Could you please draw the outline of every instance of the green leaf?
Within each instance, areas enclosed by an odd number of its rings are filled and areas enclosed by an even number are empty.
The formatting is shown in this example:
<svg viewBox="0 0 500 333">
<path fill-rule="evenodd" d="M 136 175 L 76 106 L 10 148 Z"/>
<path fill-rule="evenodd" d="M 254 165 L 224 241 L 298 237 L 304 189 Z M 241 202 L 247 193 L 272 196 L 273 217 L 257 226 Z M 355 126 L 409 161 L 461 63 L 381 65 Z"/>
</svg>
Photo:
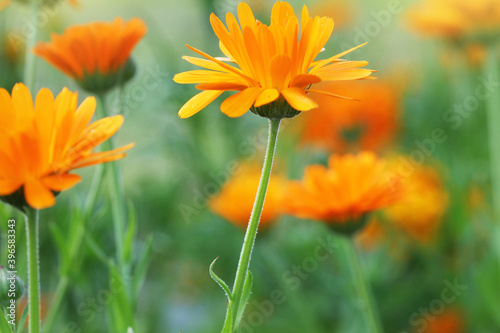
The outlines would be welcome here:
<svg viewBox="0 0 500 333">
<path fill-rule="evenodd" d="M 136 232 L 137 222 L 135 209 L 132 203 L 130 201 L 128 204 L 128 217 L 129 215 L 128 227 L 125 235 L 124 242 L 122 257 L 125 263 L 129 263 L 131 261 L 131 257 L 133 245 L 134 237 Z"/>
<path fill-rule="evenodd" d="M 253 284 L 253 276 L 249 270 L 248 272 L 243 289 L 240 304 L 237 315 L 236 320 L 235 327 L 238 327 L 240 322 L 242 318 L 249 298 L 251 293 L 251 291 Z"/>
<path fill-rule="evenodd" d="M 24 327 L 27 320 L 28 315 L 29 311 L 29 305 L 27 304 L 24 309 L 20 319 L 17 325 L 16 333 L 22 333 Z"/>
<path fill-rule="evenodd" d="M 232 333 L 233 331 L 233 324 L 232 320 L 233 316 L 232 315 L 232 311 L 231 302 L 228 302 L 228 306 L 225 323 L 221 333 Z"/>
<path fill-rule="evenodd" d="M 67 274 L 68 267 L 70 264 L 68 258 L 68 254 L 69 252 L 66 245 L 66 238 L 60 228 L 55 223 L 51 223 L 49 226 L 52 236 L 58 250 L 59 255 L 61 256 L 60 261 L 61 259 L 61 264 L 59 269 L 61 275 Z"/>
<path fill-rule="evenodd" d="M 232 301 L 232 294 L 230 289 L 224 281 L 216 275 L 213 271 L 213 267 L 218 258 L 218 256 L 211 264 L 209 268 L 210 276 L 211 274 L 212 279 L 218 283 L 225 292 L 229 303 Z"/>
<path fill-rule="evenodd" d="M 134 296 L 138 296 L 141 288 L 144 282 L 146 275 L 151 259 L 152 251 L 153 239 L 152 235 L 147 238 L 144 249 L 138 261 L 134 271 L 132 283 L 132 291 Z"/>
<path fill-rule="evenodd" d="M 9 325 L 6 317 L 2 310 L 0 310 L 0 331 L 3 332 L 12 332 L 12 326 Z"/>
<path fill-rule="evenodd" d="M 126 332 L 129 327 L 133 327 L 134 315 L 132 312 L 129 299 L 127 293 L 127 286 L 115 265 L 114 266 L 110 259 L 109 267 L 110 265 L 110 282 L 109 291 L 111 294 L 111 300 L 108 304 L 108 312 L 110 316 L 110 321 L 113 328 L 112 332 Z"/>
</svg>

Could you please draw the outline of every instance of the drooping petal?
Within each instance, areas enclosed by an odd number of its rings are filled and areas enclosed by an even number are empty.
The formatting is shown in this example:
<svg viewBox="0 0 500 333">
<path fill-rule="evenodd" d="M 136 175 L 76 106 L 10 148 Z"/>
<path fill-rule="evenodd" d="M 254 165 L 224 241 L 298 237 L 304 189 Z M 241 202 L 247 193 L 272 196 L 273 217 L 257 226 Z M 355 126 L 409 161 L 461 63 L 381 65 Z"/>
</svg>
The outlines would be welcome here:
<svg viewBox="0 0 500 333">
<path fill-rule="evenodd" d="M 295 87 L 291 87 L 283 90 L 281 92 L 289 104 L 295 109 L 299 111 L 308 111 L 318 107 L 318 104 L 312 99 L 301 89 Z"/>
<path fill-rule="evenodd" d="M 43 185 L 51 190 L 59 192 L 69 189 L 81 181 L 81 176 L 74 174 L 57 174 L 44 177 L 42 180 Z"/>
<path fill-rule="evenodd" d="M 276 89 L 274 89 L 270 88 L 272 89 L 267 89 L 263 90 L 256 100 L 254 106 L 257 107 L 268 104 L 276 100 L 280 95 L 279 91 Z"/>
<path fill-rule="evenodd" d="M 238 117 L 242 115 L 248 111 L 262 91 L 262 88 L 255 87 L 251 87 L 246 89 L 231 96 L 224 100 L 221 105 L 221 111 L 230 117 Z"/>
<path fill-rule="evenodd" d="M 183 105 L 178 114 L 179 114 L 180 118 L 186 118 L 190 117 L 200 111 L 222 94 L 224 92 L 221 90 L 206 90 L 196 95 Z"/>
<path fill-rule="evenodd" d="M 30 206 L 36 209 L 42 209 L 50 207 L 55 205 L 55 198 L 53 194 L 42 182 L 38 180 L 33 179 L 27 181 L 24 185 L 24 190 L 26 201 Z"/>
</svg>

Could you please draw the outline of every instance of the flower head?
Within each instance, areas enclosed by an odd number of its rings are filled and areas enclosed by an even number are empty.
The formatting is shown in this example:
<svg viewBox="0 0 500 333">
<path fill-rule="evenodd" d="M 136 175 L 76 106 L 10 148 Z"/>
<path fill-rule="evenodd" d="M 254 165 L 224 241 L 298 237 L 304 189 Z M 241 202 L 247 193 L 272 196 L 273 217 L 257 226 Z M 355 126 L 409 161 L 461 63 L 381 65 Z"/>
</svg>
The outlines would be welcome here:
<svg viewBox="0 0 500 333">
<path fill-rule="evenodd" d="M 250 215 L 253 207 L 257 190 L 261 176 L 261 170 L 257 165 L 249 164 L 244 164 L 237 169 L 236 173 L 222 188 L 219 194 L 215 197 L 211 199 L 209 204 L 212 211 L 223 217 L 241 228 L 246 229 L 250 219 Z M 270 180 L 268 187 L 264 206 L 259 225 L 261 227 L 265 227 L 277 219 L 282 212 L 282 203 L 286 187 L 286 179 L 278 173 L 273 175 Z"/>
<path fill-rule="evenodd" d="M 379 159 L 375 153 L 365 151 L 356 155 L 348 154 L 342 156 L 332 155 L 328 163 L 328 168 L 321 165 L 313 165 L 306 168 L 302 182 L 292 181 L 287 192 L 287 197 L 285 201 L 285 208 L 287 212 L 301 218 L 308 218 L 329 223 L 335 230 L 351 234 L 365 223 L 367 214 L 388 206 L 398 199 L 399 193 L 399 184 L 396 178 L 386 178 L 387 166 L 385 160 Z"/>
<path fill-rule="evenodd" d="M 135 73 L 135 67 L 130 59 L 130 55 L 134 47 L 145 35 L 147 28 L 142 20 L 135 18 L 125 22 L 121 18 L 116 18 L 112 23 L 98 22 L 75 26 L 66 29 L 63 35 L 51 34 L 51 42 L 39 43 L 34 50 L 35 54 L 41 57 L 78 82 L 84 89 L 94 92 L 103 92 L 118 84 L 123 83 L 132 78 Z"/>
<path fill-rule="evenodd" d="M 319 104 L 307 93 L 313 91 L 340 98 L 335 93 L 310 89 L 311 85 L 324 81 L 350 80 L 367 78 L 373 71 L 359 67 L 367 66 L 367 61 L 346 61 L 339 58 L 355 49 L 354 48 L 323 60 L 314 60 L 327 42 L 333 30 L 334 24 L 332 19 L 327 17 L 310 17 L 307 7 L 303 7 L 301 18 L 297 18 L 290 4 L 279 0 L 273 7 L 270 26 L 266 25 L 256 20 L 249 6 L 245 3 L 240 3 L 238 7 L 239 24 L 235 17 L 229 12 L 226 17 L 227 28 L 213 13 L 210 18 L 211 25 L 220 41 L 220 49 L 226 58 L 216 58 L 192 47 L 188 47 L 206 59 L 184 56 L 185 60 L 204 69 L 185 72 L 175 75 L 174 79 L 177 83 L 188 84 L 197 84 L 197 88 L 203 91 L 192 98 L 178 111 L 181 118 L 190 117 L 208 105 L 225 91 L 237 91 L 237 93 L 225 99 L 221 105 L 221 111 L 231 117 L 241 116 L 249 110 L 262 116 L 270 118 L 292 117 L 302 111 L 306 111 L 316 108 Z"/>
<path fill-rule="evenodd" d="M 408 234 L 411 238 L 424 243 L 432 240 L 447 210 L 449 199 L 448 194 L 444 187 L 440 174 L 433 167 L 421 165 L 417 167 L 406 177 L 401 177 L 401 191 L 404 193 L 399 200 L 385 210 L 384 213 L 392 225 Z M 402 164 L 391 161 L 391 169 L 394 170 L 402 166 Z"/>
<path fill-rule="evenodd" d="M 424 34 L 431 35 L 435 35 L 448 38 L 460 38 L 470 34 L 481 33 L 486 33 L 500 29 L 500 3 L 496 0 L 477 0 L 473 1 L 463 0 L 424 0 L 409 11 L 409 20 L 411 25 L 418 31 Z"/>
<path fill-rule="evenodd" d="M 379 80 L 361 83 L 353 81 L 340 84 L 335 82 L 321 84 L 321 88 L 326 91 L 335 91 L 341 94 L 348 94 L 350 90 L 359 101 L 339 100 L 331 104 L 331 99 L 327 96 L 315 93 L 309 95 L 318 102 L 319 106 L 314 112 L 306 113 L 303 122 L 304 128 L 301 140 L 304 143 L 325 148 L 333 152 L 342 152 L 362 150 L 373 150 L 377 151 L 389 144 L 395 135 L 398 124 L 399 115 L 398 96 L 397 90 L 389 84 Z"/>
<path fill-rule="evenodd" d="M 116 160 L 125 157 L 125 151 L 133 146 L 133 143 L 111 151 L 94 153 L 93 149 L 116 133 L 124 122 L 121 115 L 102 119 L 89 124 L 95 111 L 96 102 L 93 97 L 86 98 L 77 109 L 77 94 L 64 89 L 55 99 L 51 92 L 45 88 L 40 90 L 33 105 L 31 94 L 24 84 L 15 84 L 11 96 L 5 89 L 0 89 L 0 156 L 0 195 L 2 200 L 12 204 L 21 209 L 28 205 L 37 210 L 55 205 L 55 192 L 59 192 L 70 188 L 80 181 L 81 176 L 68 173 L 74 169 Z"/>
</svg>

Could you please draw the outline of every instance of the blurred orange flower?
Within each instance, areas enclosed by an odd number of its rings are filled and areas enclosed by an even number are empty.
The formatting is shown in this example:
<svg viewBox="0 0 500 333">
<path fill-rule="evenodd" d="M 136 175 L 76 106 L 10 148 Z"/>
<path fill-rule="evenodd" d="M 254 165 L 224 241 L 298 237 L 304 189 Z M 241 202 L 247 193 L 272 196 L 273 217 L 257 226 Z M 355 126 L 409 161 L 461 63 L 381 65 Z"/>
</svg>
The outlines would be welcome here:
<svg viewBox="0 0 500 333">
<path fill-rule="evenodd" d="M 334 155 L 329 158 L 328 168 L 321 165 L 313 165 L 306 168 L 302 182 L 292 181 L 287 192 L 285 203 L 285 208 L 287 212 L 300 218 L 307 218 L 325 222 L 337 227 L 350 227 L 346 224 L 359 221 L 369 213 L 387 207 L 399 198 L 399 184 L 396 178 L 386 178 L 387 166 L 386 161 L 377 157 L 376 153 L 364 151 L 356 155 L 348 154 L 342 156 Z"/>
<path fill-rule="evenodd" d="M 215 197 L 211 199 L 209 205 L 212 211 L 238 226 L 244 229 L 247 227 L 253 207 L 258 186 L 261 176 L 261 170 L 257 165 L 249 164 L 243 164 L 237 170 L 235 174 L 222 188 L 219 194 Z M 271 223 L 277 219 L 282 212 L 282 203 L 286 186 L 286 178 L 278 173 L 274 173 L 270 180 L 262 213 L 259 225 L 261 228 L 266 227 Z"/>
<path fill-rule="evenodd" d="M 10 5 L 11 1 L 12 0 L 1 0 L 0 3 L 0 11 L 1 11 Z"/>
<path fill-rule="evenodd" d="M 401 189 L 403 193 L 400 200 L 389 207 L 384 212 L 390 222 L 413 238 L 421 242 L 430 242 L 434 237 L 436 232 L 442 221 L 447 209 L 449 200 L 447 191 L 445 189 L 440 175 L 435 169 L 429 166 L 416 166 L 414 170 L 406 177 L 402 178 L 401 185 Z M 397 165 L 397 161 L 393 161 L 393 166 Z"/>
<path fill-rule="evenodd" d="M 333 152 L 341 152 L 363 150 L 373 150 L 378 151 L 392 141 L 398 128 L 399 116 L 399 93 L 396 88 L 385 82 L 376 80 L 361 83 L 357 82 L 331 83 L 322 84 L 321 89 L 328 91 L 335 91 L 341 94 L 348 94 L 360 100 L 356 101 L 337 100 L 334 104 L 329 97 L 314 93 L 309 95 L 318 102 L 319 106 L 314 112 L 305 114 L 303 122 L 304 128 L 301 140 L 304 143 L 325 148 Z"/>
<path fill-rule="evenodd" d="M 104 91 L 114 86 L 120 79 L 124 82 L 131 78 L 135 72 L 135 67 L 129 58 L 134 47 L 143 37 L 147 30 L 145 23 L 136 17 L 124 23 L 123 18 L 116 18 L 112 23 L 96 22 L 83 25 L 73 26 L 66 29 L 63 35 L 51 34 L 51 42 L 40 42 L 34 49 L 35 54 L 41 57 L 60 70 L 77 81 L 84 88 L 91 91 Z"/>
<path fill-rule="evenodd" d="M 447 310 L 433 318 L 435 320 L 429 320 L 426 329 L 422 330 L 419 330 L 419 332 L 426 333 L 463 333 L 465 332 L 463 316 L 461 313 L 456 310 Z"/>
<path fill-rule="evenodd" d="M 94 97 L 86 98 L 77 109 L 77 94 L 64 89 L 55 99 L 51 92 L 45 88 L 40 90 L 33 105 L 32 97 L 26 86 L 20 83 L 13 87 L 12 96 L 4 89 L 0 89 L 0 155 L 0 193 L 1 199 L 21 209 L 27 204 L 36 209 L 51 207 L 55 204 L 54 192 L 59 192 L 70 188 L 80 181 L 81 176 L 68 173 L 74 169 L 116 160 L 125 157 L 125 151 L 133 146 L 132 144 L 110 151 L 95 153 L 92 149 L 116 134 L 123 122 L 123 116 L 108 117 L 89 124 L 95 110 L 96 102 Z"/>
<path fill-rule="evenodd" d="M 496 0 L 423 0 L 409 11 L 409 24 L 416 30 L 427 35 L 434 35 L 449 38 L 459 38 L 469 34 L 494 31 L 500 29 L 500 2 Z"/>
<path fill-rule="evenodd" d="M 245 3 L 239 3 L 238 8 L 239 25 L 233 14 L 228 13 L 226 20 L 228 29 L 213 13 L 210 18 L 211 24 L 220 42 L 220 48 L 227 58 L 215 58 L 195 48 L 187 46 L 206 59 L 184 56 L 185 60 L 204 69 L 185 72 L 175 75 L 174 81 L 183 84 L 197 84 L 197 88 L 203 91 L 192 98 L 179 110 L 179 117 L 184 118 L 192 116 L 208 105 L 225 91 L 239 91 L 223 101 L 221 105 L 221 111 L 231 117 L 239 117 L 249 110 L 262 116 L 270 118 L 292 117 L 300 111 L 306 111 L 316 108 L 319 104 L 306 93 L 313 91 L 336 97 L 340 97 L 332 92 L 309 89 L 311 85 L 324 81 L 351 80 L 369 77 L 373 71 L 360 68 L 367 65 L 367 61 L 347 61 L 339 59 L 356 48 L 349 50 L 323 60 L 314 60 L 328 40 L 333 30 L 333 19 L 326 17 L 310 17 L 307 7 L 303 7 L 301 18 L 297 18 L 290 4 L 279 0 L 273 8 L 269 27 L 256 20 L 249 6 Z M 232 66 L 226 62 L 235 63 L 238 67 Z"/>
</svg>

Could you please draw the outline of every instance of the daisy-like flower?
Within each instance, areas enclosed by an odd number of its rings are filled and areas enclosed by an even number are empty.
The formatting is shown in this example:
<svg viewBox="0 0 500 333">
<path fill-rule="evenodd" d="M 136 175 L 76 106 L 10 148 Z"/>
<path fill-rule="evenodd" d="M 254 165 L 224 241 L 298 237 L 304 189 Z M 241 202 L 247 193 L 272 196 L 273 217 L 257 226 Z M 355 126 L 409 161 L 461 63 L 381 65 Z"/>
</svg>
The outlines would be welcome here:
<svg viewBox="0 0 500 333">
<path fill-rule="evenodd" d="M 73 78 L 85 89 L 92 92 L 102 93 L 118 84 L 122 84 L 132 78 L 135 73 L 135 67 L 130 57 L 131 52 L 135 46 L 143 37 L 147 30 L 145 23 L 137 17 L 125 22 L 121 18 L 116 18 L 112 23 L 96 22 L 67 28 L 62 35 L 52 34 L 50 42 L 41 42 L 34 49 L 35 54 L 43 58 L 51 64 L 69 76 Z"/>
<path fill-rule="evenodd" d="M 320 165 L 313 165 L 306 168 L 303 181 L 292 181 L 288 189 L 285 204 L 285 210 L 290 214 L 298 217 L 316 220 L 328 223 L 337 232 L 351 234 L 355 232 L 365 224 L 368 213 L 387 207 L 399 198 L 399 180 L 395 177 L 387 177 L 388 170 L 386 161 L 380 158 L 373 152 L 364 151 L 356 155 L 349 154 L 337 156 L 333 155 L 329 158 L 328 167 Z"/>
<path fill-rule="evenodd" d="M 433 168 L 429 166 L 417 166 L 408 177 L 404 177 L 401 182 L 401 190 L 403 194 L 400 200 L 386 209 L 384 213 L 391 224 L 404 232 L 413 239 L 423 243 L 427 243 L 434 239 L 435 234 L 442 222 L 444 216 L 448 207 L 449 197 L 439 173 Z M 397 170 L 402 164 L 395 161 L 391 161 L 391 170 Z"/>
<path fill-rule="evenodd" d="M 423 0 L 409 11 L 409 20 L 411 25 L 418 31 L 427 35 L 435 35 L 448 38 L 459 38 L 469 34 L 496 32 L 500 29 L 500 2 L 497 0 L 477 0 L 473 1 L 463 0 Z"/>
<path fill-rule="evenodd" d="M 231 117 L 241 116 L 249 110 L 264 117 L 275 119 L 294 116 L 301 112 L 316 108 L 319 104 L 307 93 L 313 91 L 335 97 L 341 97 L 335 93 L 313 89 L 311 86 L 323 81 L 349 80 L 368 78 L 373 71 L 359 67 L 367 66 L 367 61 L 345 61 L 340 58 L 358 47 L 352 49 L 323 60 L 314 60 L 327 42 L 333 30 L 334 24 L 333 19 L 326 17 L 311 17 L 305 5 L 300 18 L 295 17 L 291 4 L 280 1 L 274 5 L 269 26 L 256 20 L 249 6 L 245 3 L 239 3 L 238 8 L 239 25 L 235 17 L 229 12 L 226 17 L 227 28 L 213 13 L 210 18 L 211 25 L 220 42 L 220 49 L 226 58 L 216 58 L 192 47 L 188 47 L 206 59 L 184 56 L 185 60 L 204 69 L 185 72 L 175 75 L 174 81 L 183 84 L 197 84 L 197 89 L 204 90 L 192 98 L 179 110 L 180 118 L 190 117 L 205 107 L 226 91 L 237 91 L 237 93 L 225 99 L 221 105 L 221 111 Z"/>
<path fill-rule="evenodd" d="M 123 117 L 119 115 L 98 120 L 90 124 L 96 105 L 95 97 L 86 98 L 77 109 L 77 94 L 64 89 L 55 99 L 52 93 L 47 89 L 40 89 L 34 104 L 30 93 L 26 86 L 20 83 L 15 85 L 11 96 L 5 89 L 0 89 L 0 161 L 0 199 L 13 205 L 22 210 L 28 205 L 36 209 L 42 209 L 55 205 L 55 193 L 71 188 L 81 180 L 80 175 L 68 173 L 74 169 L 117 160 L 126 156 L 124 152 L 134 145 L 130 144 L 110 151 L 94 152 L 93 149 L 116 133 L 123 123 Z"/>
<path fill-rule="evenodd" d="M 212 198 L 209 204 L 211 210 L 241 228 L 246 229 L 250 219 L 250 215 L 253 207 L 261 174 L 261 169 L 256 165 L 244 164 L 239 167 L 234 176 L 222 187 L 220 192 L 216 197 Z M 265 202 L 260 221 L 259 226 L 265 228 L 279 217 L 282 212 L 282 203 L 287 183 L 285 178 L 279 174 L 275 174 L 270 180 L 267 191 Z"/>
<path fill-rule="evenodd" d="M 328 96 L 315 93 L 310 93 L 311 97 L 317 100 L 319 107 L 315 111 L 306 114 L 302 122 L 304 128 L 301 140 L 303 144 L 309 144 L 323 148 L 333 152 L 342 152 L 364 150 L 370 150 L 379 151 L 391 142 L 396 133 L 399 117 L 399 92 L 388 83 L 378 80 L 363 83 L 355 81 L 339 83 L 333 82 L 321 84 L 322 89 L 328 91 L 334 91 L 342 94 L 346 94 L 352 91 L 353 97 L 360 100 L 355 102 L 340 99 L 333 104 Z"/>
</svg>

